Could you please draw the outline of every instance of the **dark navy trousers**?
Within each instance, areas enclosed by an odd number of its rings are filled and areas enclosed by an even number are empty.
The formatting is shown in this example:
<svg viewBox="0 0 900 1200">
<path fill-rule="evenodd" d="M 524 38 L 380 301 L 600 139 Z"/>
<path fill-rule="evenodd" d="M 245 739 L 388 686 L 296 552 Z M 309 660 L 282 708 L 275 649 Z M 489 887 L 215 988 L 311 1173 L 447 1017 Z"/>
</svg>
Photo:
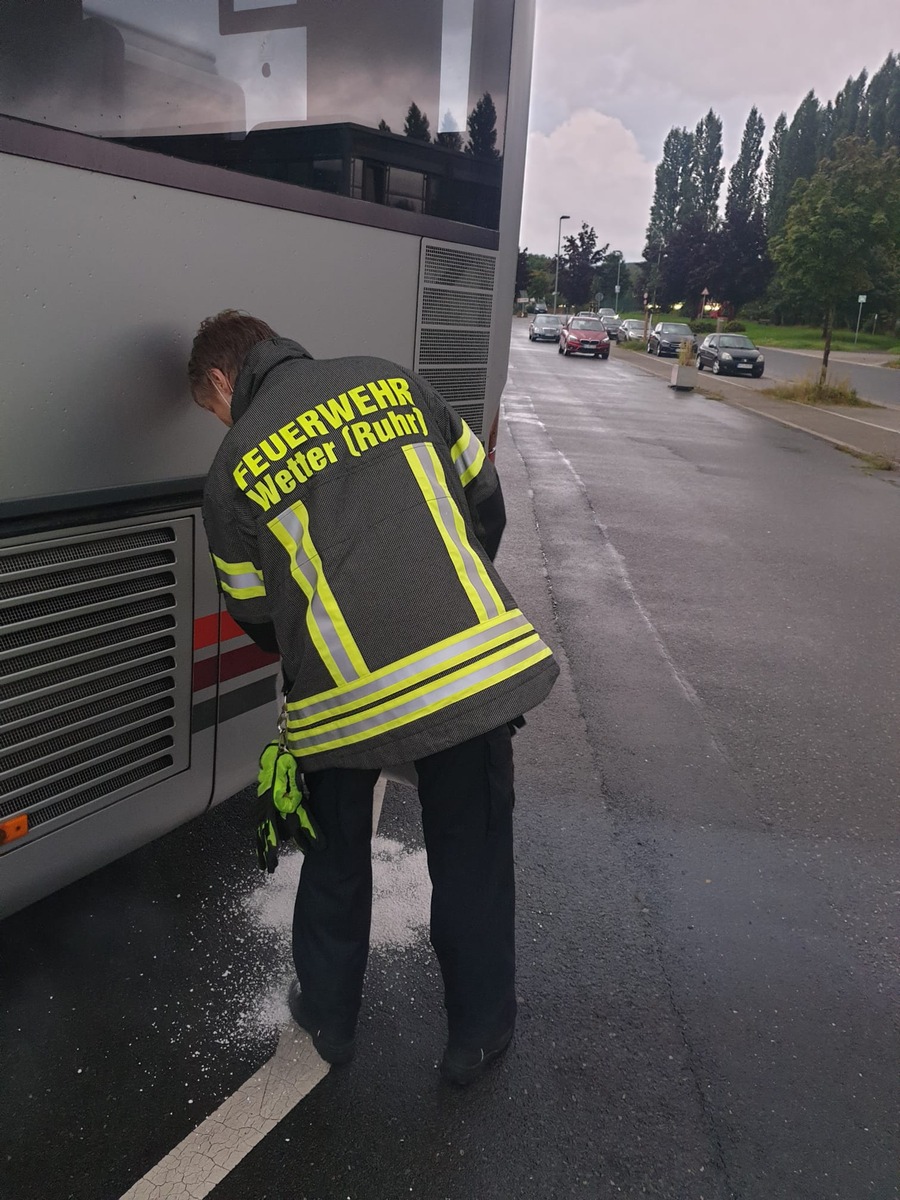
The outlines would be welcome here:
<svg viewBox="0 0 900 1200">
<path fill-rule="evenodd" d="M 418 761 L 419 794 L 432 895 L 430 936 L 442 973 L 450 1039 L 455 1045 L 477 1045 L 511 1027 L 515 1019 L 515 895 L 512 828 L 514 799 L 511 733 L 507 725 Z M 324 1028 L 340 1037 L 352 1036 L 358 1018 L 369 945 L 372 898 L 372 804 L 379 770 L 334 768 L 306 773 L 313 815 L 325 836 L 326 848 L 306 855 L 302 868 L 293 921 L 293 957 L 307 1012 Z"/>
</svg>

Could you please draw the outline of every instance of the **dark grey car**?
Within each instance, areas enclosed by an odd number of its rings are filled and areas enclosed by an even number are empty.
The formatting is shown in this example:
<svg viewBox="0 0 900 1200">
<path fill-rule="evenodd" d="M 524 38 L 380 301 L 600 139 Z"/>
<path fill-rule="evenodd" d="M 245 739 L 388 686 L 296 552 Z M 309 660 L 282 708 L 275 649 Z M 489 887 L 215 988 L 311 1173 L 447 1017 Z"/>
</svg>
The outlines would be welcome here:
<svg viewBox="0 0 900 1200">
<path fill-rule="evenodd" d="M 672 355 L 677 357 L 682 343 L 687 341 L 691 343 L 696 352 L 697 346 L 697 341 L 689 325 L 684 323 L 668 322 L 660 322 L 654 328 L 649 337 L 647 348 L 647 353 L 654 353 L 658 356 Z"/>
<path fill-rule="evenodd" d="M 763 354 L 747 336 L 736 334 L 711 334 L 702 342 L 697 355 L 697 365 L 699 370 L 709 366 L 714 374 L 727 373 L 750 375 L 756 378 L 762 377 L 765 363 Z"/>
<path fill-rule="evenodd" d="M 557 342 L 562 324 L 558 316 L 551 314 L 534 315 L 529 327 L 529 340 L 534 341 L 543 340 Z"/>
</svg>

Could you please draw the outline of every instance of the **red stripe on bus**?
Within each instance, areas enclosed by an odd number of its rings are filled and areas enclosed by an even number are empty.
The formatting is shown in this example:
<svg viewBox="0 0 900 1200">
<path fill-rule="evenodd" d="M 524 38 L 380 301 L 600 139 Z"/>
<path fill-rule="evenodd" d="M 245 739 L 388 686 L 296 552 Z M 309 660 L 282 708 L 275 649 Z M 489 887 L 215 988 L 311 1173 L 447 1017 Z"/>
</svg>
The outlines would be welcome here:
<svg viewBox="0 0 900 1200">
<path fill-rule="evenodd" d="M 228 613 L 224 611 L 220 613 L 214 613 L 195 619 L 193 645 L 194 649 L 200 649 L 215 644 L 219 641 L 223 642 L 244 636 L 243 631 Z"/>
<path fill-rule="evenodd" d="M 254 645 L 239 648 L 217 657 L 215 656 L 195 663 L 193 669 L 193 691 L 196 692 L 216 685 L 217 679 L 222 682 L 278 662 L 279 656 L 266 653 Z"/>
</svg>

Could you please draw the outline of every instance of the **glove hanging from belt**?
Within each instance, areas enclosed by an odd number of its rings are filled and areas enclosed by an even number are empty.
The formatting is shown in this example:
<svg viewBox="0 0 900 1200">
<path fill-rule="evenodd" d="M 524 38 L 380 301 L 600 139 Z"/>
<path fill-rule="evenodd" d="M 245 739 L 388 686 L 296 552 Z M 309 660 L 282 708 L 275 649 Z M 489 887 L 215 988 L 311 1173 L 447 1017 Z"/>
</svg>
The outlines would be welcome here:
<svg viewBox="0 0 900 1200">
<path fill-rule="evenodd" d="M 273 873 L 278 863 L 278 850 L 284 844 L 293 840 L 303 853 L 322 848 L 325 840 L 306 808 L 309 793 L 295 757 L 285 749 L 281 741 L 274 741 L 265 746 L 259 761 L 256 813 L 256 834 L 257 856 L 260 869 Z"/>
</svg>

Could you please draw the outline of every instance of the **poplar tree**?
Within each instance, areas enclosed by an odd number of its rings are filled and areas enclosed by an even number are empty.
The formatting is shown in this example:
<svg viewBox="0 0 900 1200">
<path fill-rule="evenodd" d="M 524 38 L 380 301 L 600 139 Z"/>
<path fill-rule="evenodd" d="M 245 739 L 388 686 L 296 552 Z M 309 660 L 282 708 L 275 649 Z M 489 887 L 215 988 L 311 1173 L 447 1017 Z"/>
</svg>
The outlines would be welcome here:
<svg viewBox="0 0 900 1200">
<path fill-rule="evenodd" d="M 767 251 L 760 171 L 763 155 L 764 120 L 754 105 L 749 114 L 744 129 L 739 155 L 730 171 L 723 234 L 723 268 L 725 292 L 729 300 L 737 307 L 763 294 L 768 273 Z"/>
<path fill-rule="evenodd" d="M 713 230 L 719 222 L 718 203 L 725 172 L 721 164 L 722 156 L 722 119 L 710 109 L 697 125 L 693 137 L 693 152 L 691 166 L 692 187 L 690 201 L 704 222 L 707 229 Z"/>
<path fill-rule="evenodd" d="M 788 206 L 788 197 L 786 185 L 786 171 L 784 159 L 787 128 L 787 115 L 783 111 L 776 120 L 770 141 L 764 169 L 763 185 L 766 229 L 769 237 L 780 232 Z"/>
</svg>

